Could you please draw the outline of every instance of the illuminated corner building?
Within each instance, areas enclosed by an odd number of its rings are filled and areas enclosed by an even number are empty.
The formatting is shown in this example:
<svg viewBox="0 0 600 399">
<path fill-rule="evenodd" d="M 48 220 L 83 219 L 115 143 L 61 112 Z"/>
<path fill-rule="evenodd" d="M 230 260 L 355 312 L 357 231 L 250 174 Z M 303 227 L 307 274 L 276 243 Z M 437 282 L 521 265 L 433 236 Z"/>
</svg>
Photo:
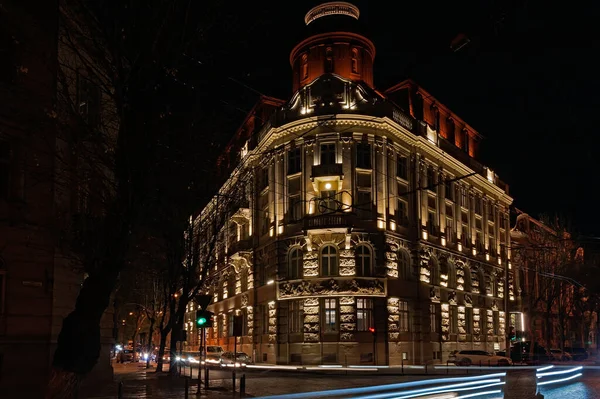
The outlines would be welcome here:
<svg viewBox="0 0 600 399">
<path fill-rule="evenodd" d="M 516 307 L 511 310 L 510 325 L 515 327 L 516 337 L 537 342 L 549 349 L 566 347 L 596 349 L 597 321 L 597 313 L 575 305 L 583 293 L 576 281 L 568 277 L 584 260 L 584 249 L 578 246 L 567 231 L 557 231 L 561 227 L 534 218 L 516 208 L 517 214 L 515 225 L 511 230 L 512 251 L 513 257 L 511 268 L 514 267 L 518 297 Z M 561 344 L 561 334 L 565 339 Z"/>
<path fill-rule="evenodd" d="M 235 312 L 243 314 L 247 323 L 238 348 L 254 356 L 257 362 L 288 364 L 419 364 L 436 359 L 445 361 L 452 349 L 500 349 L 504 347 L 505 314 L 502 301 L 507 292 L 503 273 L 507 256 L 503 250 L 509 244 L 508 209 L 512 199 L 496 174 L 476 160 L 481 135 L 412 81 L 405 81 L 383 93 L 373 89 L 374 44 L 361 33 L 359 9 L 349 3 L 332 2 L 311 9 L 305 19 L 308 36 L 291 51 L 290 61 L 293 72 L 293 95 L 287 102 L 266 98 L 253 110 L 234 138 L 222 165 L 229 163 L 233 171 L 220 192 L 222 198 L 233 188 L 244 193 L 219 239 L 223 244 L 216 255 L 221 263 L 214 269 L 210 294 L 214 296 L 215 327 L 209 333 L 208 342 L 232 350 L 234 341 L 230 334 Z M 269 118 L 257 113 L 272 110 Z"/>
</svg>

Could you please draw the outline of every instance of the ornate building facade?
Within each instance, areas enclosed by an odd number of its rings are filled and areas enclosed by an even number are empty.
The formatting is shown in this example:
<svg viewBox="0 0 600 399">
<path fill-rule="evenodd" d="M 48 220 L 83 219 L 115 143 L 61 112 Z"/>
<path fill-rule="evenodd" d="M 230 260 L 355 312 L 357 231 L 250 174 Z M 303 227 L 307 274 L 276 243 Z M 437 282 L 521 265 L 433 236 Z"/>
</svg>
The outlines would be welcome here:
<svg viewBox="0 0 600 399">
<path fill-rule="evenodd" d="M 349 3 L 333 2 L 312 8 L 304 18 L 309 36 L 291 51 L 294 95 L 287 101 L 265 98 L 254 108 L 234 138 L 222 162 L 234 168 L 215 200 L 196 217 L 200 219 L 218 210 L 219 197 L 235 198 L 226 210 L 231 215 L 219 234 L 218 262 L 212 273 L 210 293 L 215 298 L 210 308 L 215 314 L 214 326 L 208 333 L 208 343 L 233 350 L 233 315 L 242 314 L 245 328 L 236 346 L 259 362 L 286 364 L 422 364 L 429 361 L 445 361 L 451 351 L 464 349 L 503 350 L 507 316 L 503 299 L 516 300 L 511 277 L 505 278 L 510 258 L 508 209 L 512 201 L 507 187 L 492 170 L 476 161 L 481 135 L 413 81 L 405 81 L 382 93 L 373 88 L 374 44 L 361 33 L 359 9 Z M 195 328 L 190 320 L 187 331 Z"/>
</svg>

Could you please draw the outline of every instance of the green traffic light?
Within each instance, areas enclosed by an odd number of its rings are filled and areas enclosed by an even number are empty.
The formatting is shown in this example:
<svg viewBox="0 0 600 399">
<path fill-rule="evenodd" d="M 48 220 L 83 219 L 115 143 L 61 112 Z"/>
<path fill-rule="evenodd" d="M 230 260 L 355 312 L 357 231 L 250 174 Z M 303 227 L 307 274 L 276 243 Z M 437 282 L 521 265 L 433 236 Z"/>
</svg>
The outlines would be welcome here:
<svg viewBox="0 0 600 399">
<path fill-rule="evenodd" d="M 203 317 L 199 317 L 201 318 L 198 318 L 197 323 L 199 325 L 204 325 L 207 321 L 207 319 Z"/>
</svg>

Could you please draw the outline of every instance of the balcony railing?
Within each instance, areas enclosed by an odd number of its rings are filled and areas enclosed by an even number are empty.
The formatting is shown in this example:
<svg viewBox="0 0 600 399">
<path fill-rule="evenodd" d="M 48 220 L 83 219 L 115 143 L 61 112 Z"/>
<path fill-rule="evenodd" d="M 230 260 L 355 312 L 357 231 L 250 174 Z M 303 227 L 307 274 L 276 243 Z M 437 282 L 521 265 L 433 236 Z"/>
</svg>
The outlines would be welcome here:
<svg viewBox="0 0 600 399">
<path fill-rule="evenodd" d="M 313 229 L 330 228 L 351 227 L 353 222 L 352 215 L 346 214 L 328 214 L 326 215 L 308 216 L 304 218 L 304 229 L 306 230 Z"/>
<path fill-rule="evenodd" d="M 252 240 L 250 239 L 245 239 L 243 240 L 237 241 L 230 244 L 227 251 L 229 255 L 232 255 L 239 252 L 251 250 L 252 246 Z"/>
<path fill-rule="evenodd" d="M 343 176 L 343 164 L 327 164 L 323 165 L 313 165 L 312 170 L 311 178 L 323 177 L 330 176 Z"/>
</svg>

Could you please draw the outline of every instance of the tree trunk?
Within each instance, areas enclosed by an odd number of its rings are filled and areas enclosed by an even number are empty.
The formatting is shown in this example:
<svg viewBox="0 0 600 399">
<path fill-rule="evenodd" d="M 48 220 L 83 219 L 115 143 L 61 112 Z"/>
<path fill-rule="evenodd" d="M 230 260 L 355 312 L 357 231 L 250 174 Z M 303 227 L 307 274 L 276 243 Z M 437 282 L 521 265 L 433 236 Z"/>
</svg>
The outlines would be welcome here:
<svg viewBox="0 0 600 399">
<path fill-rule="evenodd" d="M 178 322 L 177 325 L 173 328 L 171 332 L 170 347 L 170 359 L 169 374 L 172 376 L 176 376 L 178 369 L 178 363 L 176 359 L 179 355 L 177 351 L 178 332 L 182 330 L 182 329 Z"/>
<path fill-rule="evenodd" d="M 109 303 L 110 296 L 118 275 L 118 268 L 114 265 L 101 265 L 100 272 L 92 274 L 85 280 L 76 302 L 75 309 L 64 319 L 61 331 L 58 337 L 57 348 L 54 355 L 52 368 L 45 396 L 46 399 L 63 398 L 71 398 L 75 397 L 78 385 L 86 374 L 90 372 L 96 364 L 100 354 L 100 320 Z"/>
<path fill-rule="evenodd" d="M 163 359 L 165 351 L 166 342 L 169 331 L 169 329 L 161 329 L 160 332 L 161 333 L 160 340 L 157 364 L 156 372 L 162 372 L 163 370 Z"/>
<path fill-rule="evenodd" d="M 150 362 L 152 354 L 154 350 L 154 346 L 152 340 L 153 336 L 153 332 L 155 320 L 153 316 L 151 319 L 150 317 L 150 323 L 148 335 L 149 335 L 148 340 L 147 347 L 148 345 L 148 357 L 146 360 L 146 368 L 150 368 Z"/>
</svg>

